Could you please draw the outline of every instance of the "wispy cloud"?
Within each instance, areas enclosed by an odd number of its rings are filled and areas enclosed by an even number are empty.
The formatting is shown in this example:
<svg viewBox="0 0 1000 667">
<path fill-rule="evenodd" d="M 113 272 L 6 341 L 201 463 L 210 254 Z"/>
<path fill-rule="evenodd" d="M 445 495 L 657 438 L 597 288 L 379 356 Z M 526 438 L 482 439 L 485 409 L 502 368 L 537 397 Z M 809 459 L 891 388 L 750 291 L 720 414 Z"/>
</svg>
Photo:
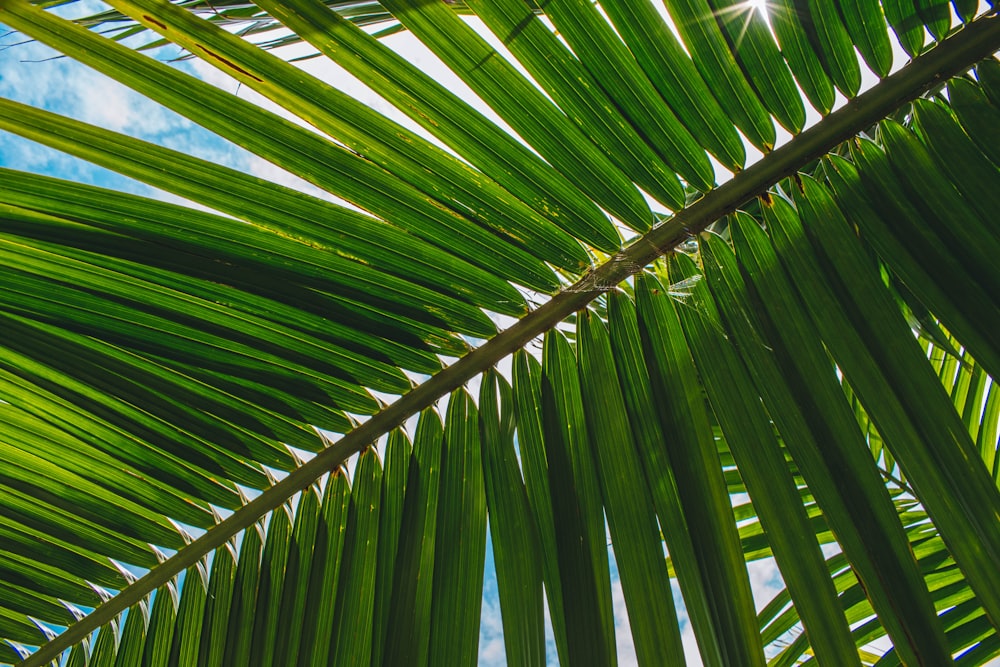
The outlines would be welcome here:
<svg viewBox="0 0 1000 667">
<path fill-rule="evenodd" d="M 480 623 L 480 632 L 479 655 L 478 663 L 480 667 L 503 667 L 506 663 L 502 621 L 498 598 L 494 595 L 484 595 L 482 602 L 482 607 Z"/>
<path fill-rule="evenodd" d="M 622 586 L 616 570 L 611 586 L 617 648 L 617 654 L 619 667 L 637 667 L 638 663 Z"/>
<path fill-rule="evenodd" d="M 211 133 L 179 115 L 99 73 L 70 59 L 39 43 L 30 41 L 0 25 L 0 63 L 0 96 L 66 116 L 106 129 L 149 141 L 236 168 L 245 168 L 255 159 L 248 153 Z M 161 193 L 146 185 L 12 134 L 0 133 L 0 166 L 39 173 L 172 200 L 178 199 Z M 101 2 L 80 2 L 68 4 L 66 10 L 76 15 L 86 15 L 106 8 Z M 188 64 L 180 64 L 182 68 L 193 71 Z M 173 55 L 160 52 L 161 57 Z"/>
</svg>

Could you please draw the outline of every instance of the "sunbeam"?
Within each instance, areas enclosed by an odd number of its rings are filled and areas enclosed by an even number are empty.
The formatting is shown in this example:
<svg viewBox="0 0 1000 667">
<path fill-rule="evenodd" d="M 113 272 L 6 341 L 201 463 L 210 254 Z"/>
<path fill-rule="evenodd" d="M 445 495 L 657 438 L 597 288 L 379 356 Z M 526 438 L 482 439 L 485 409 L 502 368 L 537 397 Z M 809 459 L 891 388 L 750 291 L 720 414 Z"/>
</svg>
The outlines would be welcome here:
<svg viewBox="0 0 1000 667">
<path fill-rule="evenodd" d="M 742 21 L 733 45 L 736 50 L 740 48 L 754 14 L 756 11 L 767 23 L 768 19 L 767 8 L 768 0 L 743 0 L 723 9 L 716 10 L 715 14 L 725 23 L 737 20 Z"/>
</svg>

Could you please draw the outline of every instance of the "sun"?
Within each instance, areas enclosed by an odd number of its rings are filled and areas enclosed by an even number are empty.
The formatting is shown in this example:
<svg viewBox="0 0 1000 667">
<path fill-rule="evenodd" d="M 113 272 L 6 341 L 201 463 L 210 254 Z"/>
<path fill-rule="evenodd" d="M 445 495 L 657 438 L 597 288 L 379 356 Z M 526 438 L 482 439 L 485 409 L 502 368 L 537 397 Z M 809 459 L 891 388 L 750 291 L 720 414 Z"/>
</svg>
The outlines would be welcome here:
<svg viewBox="0 0 1000 667">
<path fill-rule="evenodd" d="M 716 12 L 717 16 L 730 21 L 737 20 L 741 23 L 738 36 L 735 37 L 735 48 L 739 48 L 753 20 L 755 14 L 770 26 L 770 19 L 768 11 L 771 0 L 740 0 L 740 1 Z"/>
</svg>

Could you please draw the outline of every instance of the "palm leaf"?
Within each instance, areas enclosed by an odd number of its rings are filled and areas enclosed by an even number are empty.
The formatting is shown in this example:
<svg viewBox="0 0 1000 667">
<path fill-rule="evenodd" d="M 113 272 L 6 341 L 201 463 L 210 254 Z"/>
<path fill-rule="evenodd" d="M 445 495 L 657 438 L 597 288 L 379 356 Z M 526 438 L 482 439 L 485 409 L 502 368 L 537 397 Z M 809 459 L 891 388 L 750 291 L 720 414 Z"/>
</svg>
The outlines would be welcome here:
<svg viewBox="0 0 1000 667">
<path fill-rule="evenodd" d="M 664 16 L 644 2 L 595 5 L 558 0 L 541 7 L 502 0 L 328 6 L 318 2 L 200 5 L 114 0 L 114 11 L 82 22 L 125 35 L 151 29 L 270 99 L 314 132 L 22 0 L 2 0 L 0 19 L 303 178 L 351 207 L 313 197 L 148 143 L 4 99 L 0 127 L 123 173 L 217 211 L 207 212 L 5 169 L 0 189 L 3 342 L 0 357 L 0 535 L 0 659 L 35 664 L 292 664 L 474 664 L 489 521 L 509 663 L 543 664 L 547 604 L 559 659 L 566 664 L 616 663 L 610 558 L 618 571 L 640 663 L 684 660 L 671 580 L 675 575 L 705 664 L 793 664 L 809 655 L 832 664 L 870 663 L 868 644 L 887 635 L 894 647 L 879 664 L 980 663 L 999 651 L 996 562 L 1000 562 L 995 321 L 997 231 L 989 221 L 998 181 L 998 17 L 956 5 L 967 26 L 955 29 L 933 3 L 773 3 L 772 27 L 737 2 L 670 1 Z M 273 33 L 278 21 L 291 30 L 263 46 L 302 40 L 373 87 L 436 138 L 429 141 L 237 36 Z M 515 137 L 361 29 L 384 19 L 413 32 L 496 112 Z M 789 589 L 757 615 L 745 562 L 772 555 Z M 855 48 L 883 80 L 832 114 L 832 86 L 854 99 L 861 79 Z M 888 77 L 890 30 L 915 60 Z M 792 77 L 825 118 L 803 132 L 804 105 Z M 767 156 L 748 167 L 735 127 Z M 952 76 L 945 98 L 908 102 Z M 492 367 L 514 354 L 511 385 Z M 797 136 L 777 148 L 774 120 Z M 476 13 L 486 27 L 474 31 L 455 9 Z M 521 317 L 497 334 L 494 316 Z M 540 361 L 524 347 L 544 335 Z M 644 234 L 620 250 L 625 228 Z M 419 413 L 411 445 L 403 422 Z M 709 155 L 737 175 L 713 173 Z M 923 27 L 942 42 L 924 50 Z M 432 375 L 414 387 L 409 372 Z"/>
</svg>

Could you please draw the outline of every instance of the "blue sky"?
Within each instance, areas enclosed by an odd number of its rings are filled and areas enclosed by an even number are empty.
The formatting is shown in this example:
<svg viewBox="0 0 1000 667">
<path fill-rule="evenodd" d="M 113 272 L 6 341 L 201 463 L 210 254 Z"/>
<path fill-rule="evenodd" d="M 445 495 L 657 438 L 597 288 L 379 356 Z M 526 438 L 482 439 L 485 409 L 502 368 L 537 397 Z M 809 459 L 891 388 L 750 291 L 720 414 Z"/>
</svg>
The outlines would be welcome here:
<svg viewBox="0 0 1000 667">
<path fill-rule="evenodd" d="M 0 92 L 4 97 L 74 117 L 96 125 L 167 145 L 194 151 L 208 158 L 231 162 L 237 159 L 236 151 L 206 132 L 192 126 L 189 122 L 113 81 L 66 58 L 57 58 L 54 51 L 35 43 L 22 44 L 20 35 L 9 34 L 0 42 L 5 48 L 0 53 Z M 148 187 L 40 145 L 3 133 L 0 137 L 0 163 L 7 167 L 26 170 L 143 194 L 152 193 Z M 100 7 L 99 3 L 88 2 L 72 5 L 66 10 L 83 14 Z"/>
</svg>

